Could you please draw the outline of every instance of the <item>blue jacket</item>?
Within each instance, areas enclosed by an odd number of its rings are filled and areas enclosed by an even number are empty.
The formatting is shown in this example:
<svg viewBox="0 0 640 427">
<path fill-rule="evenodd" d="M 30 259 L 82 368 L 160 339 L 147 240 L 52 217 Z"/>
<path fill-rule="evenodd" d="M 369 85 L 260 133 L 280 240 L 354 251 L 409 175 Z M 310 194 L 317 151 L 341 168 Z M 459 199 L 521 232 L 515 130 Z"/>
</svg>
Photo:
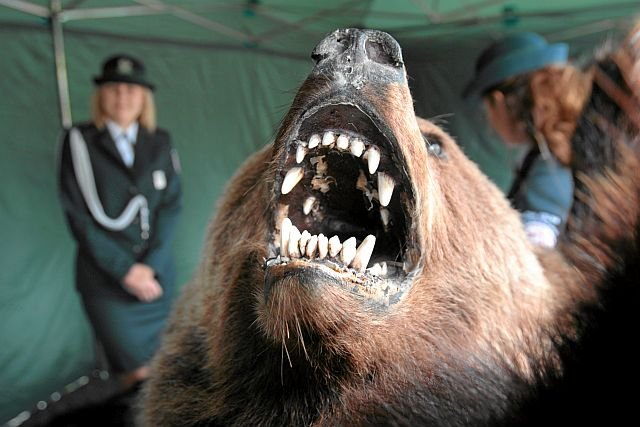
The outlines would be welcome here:
<svg viewBox="0 0 640 427">
<path fill-rule="evenodd" d="M 511 198 L 514 207 L 520 211 L 524 223 L 538 222 L 549 226 L 557 236 L 563 231 L 572 204 L 574 187 L 572 173 L 569 167 L 563 166 L 553 157 L 544 159 L 539 153 L 533 160 L 528 170 Z"/>
</svg>

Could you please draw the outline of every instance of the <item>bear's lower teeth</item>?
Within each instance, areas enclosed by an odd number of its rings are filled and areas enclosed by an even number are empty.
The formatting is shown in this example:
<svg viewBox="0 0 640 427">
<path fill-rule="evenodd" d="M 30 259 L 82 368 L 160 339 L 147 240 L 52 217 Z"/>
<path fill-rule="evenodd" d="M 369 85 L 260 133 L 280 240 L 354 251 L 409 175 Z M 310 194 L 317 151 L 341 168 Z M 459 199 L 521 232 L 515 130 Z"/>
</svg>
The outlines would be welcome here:
<svg viewBox="0 0 640 427">
<path fill-rule="evenodd" d="M 372 256 L 376 240 L 375 236 L 367 235 L 358 247 L 356 237 L 351 237 L 341 242 L 337 235 L 328 238 L 321 233 L 317 235 L 312 235 L 306 230 L 300 232 L 290 219 L 285 217 L 280 224 L 280 241 L 279 254 L 281 259 L 286 258 L 290 259 L 305 258 L 310 260 L 317 259 L 333 259 L 359 272 L 364 272 Z"/>
</svg>

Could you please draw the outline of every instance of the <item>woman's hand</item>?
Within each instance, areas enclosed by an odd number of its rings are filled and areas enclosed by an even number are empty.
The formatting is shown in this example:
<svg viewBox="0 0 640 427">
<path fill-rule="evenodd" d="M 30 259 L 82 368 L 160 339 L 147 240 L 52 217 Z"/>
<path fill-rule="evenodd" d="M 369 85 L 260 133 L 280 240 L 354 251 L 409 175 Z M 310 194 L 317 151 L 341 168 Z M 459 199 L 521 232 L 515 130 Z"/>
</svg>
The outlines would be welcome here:
<svg viewBox="0 0 640 427">
<path fill-rule="evenodd" d="M 143 302 L 150 302 L 162 296 L 163 292 L 162 288 L 158 281 L 154 278 L 154 270 L 145 264 L 135 263 L 129 270 L 123 280 L 123 285 L 126 290 Z"/>
</svg>

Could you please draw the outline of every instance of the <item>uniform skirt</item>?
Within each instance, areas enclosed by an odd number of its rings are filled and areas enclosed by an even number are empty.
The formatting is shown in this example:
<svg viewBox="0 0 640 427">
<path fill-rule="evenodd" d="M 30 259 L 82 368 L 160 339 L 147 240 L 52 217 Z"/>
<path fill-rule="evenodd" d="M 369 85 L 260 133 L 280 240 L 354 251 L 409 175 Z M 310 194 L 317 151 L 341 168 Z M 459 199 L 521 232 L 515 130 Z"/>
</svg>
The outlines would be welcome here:
<svg viewBox="0 0 640 427">
<path fill-rule="evenodd" d="M 165 269 L 167 273 L 157 278 L 163 289 L 163 295 L 150 303 L 141 301 L 127 291 L 120 282 L 98 267 L 89 256 L 79 252 L 76 258 L 76 287 L 82 298 L 85 311 L 94 331 L 96 338 L 103 347 L 110 369 L 115 373 L 124 373 L 133 371 L 147 364 L 159 346 L 164 326 L 171 309 L 174 293 L 175 271 L 172 260 L 168 260 Z"/>
<path fill-rule="evenodd" d="M 148 363 L 159 346 L 163 329 L 171 307 L 171 298 L 166 292 L 157 300 L 148 303 L 140 301 L 132 295 L 103 293 L 97 295 L 81 292 L 85 310 L 94 330 L 97 339 L 102 345 L 106 354 L 110 367 L 115 372 L 130 372 Z"/>
</svg>

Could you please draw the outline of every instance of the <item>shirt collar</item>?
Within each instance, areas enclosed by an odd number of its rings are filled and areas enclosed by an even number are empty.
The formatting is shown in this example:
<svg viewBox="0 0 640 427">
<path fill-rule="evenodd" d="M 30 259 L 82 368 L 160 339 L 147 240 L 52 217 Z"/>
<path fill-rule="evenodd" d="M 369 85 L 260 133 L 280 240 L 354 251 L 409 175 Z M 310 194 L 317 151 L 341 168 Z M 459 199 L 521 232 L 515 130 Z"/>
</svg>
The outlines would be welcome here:
<svg viewBox="0 0 640 427">
<path fill-rule="evenodd" d="M 118 124 L 111 120 L 107 120 L 105 124 L 114 142 L 120 135 L 125 134 L 128 140 L 133 144 L 135 144 L 139 127 L 138 121 L 133 123 L 126 129 L 121 128 Z"/>
</svg>

